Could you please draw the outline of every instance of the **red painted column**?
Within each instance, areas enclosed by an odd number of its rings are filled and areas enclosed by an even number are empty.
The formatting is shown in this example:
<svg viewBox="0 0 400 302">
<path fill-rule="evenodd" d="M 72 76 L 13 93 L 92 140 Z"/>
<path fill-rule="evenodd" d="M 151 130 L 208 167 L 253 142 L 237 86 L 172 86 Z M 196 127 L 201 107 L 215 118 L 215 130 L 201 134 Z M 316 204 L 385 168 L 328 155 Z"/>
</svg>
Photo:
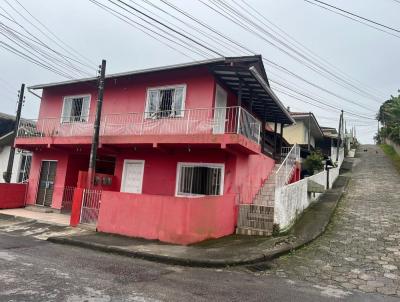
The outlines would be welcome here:
<svg viewBox="0 0 400 302">
<path fill-rule="evenodd" d="M 84 189 L 82 188 L 76 188 L 74 191 L 72 206 L 71 214 L 70 219 L 70 225 L 74 227 L 75 227 L 79 224 L 80 220 L 81 209 L 82 205 L 82 200 Z"/>
</svg>

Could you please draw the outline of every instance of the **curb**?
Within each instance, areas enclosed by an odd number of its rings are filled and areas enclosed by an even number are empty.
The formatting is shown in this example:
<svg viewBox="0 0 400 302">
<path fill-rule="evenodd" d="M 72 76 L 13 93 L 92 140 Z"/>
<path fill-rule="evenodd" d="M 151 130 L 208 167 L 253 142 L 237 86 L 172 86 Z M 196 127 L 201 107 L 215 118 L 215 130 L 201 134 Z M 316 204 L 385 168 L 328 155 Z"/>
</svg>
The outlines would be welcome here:
<svg viewBox="0 0 400 302">
<path fill-rule="evenodd" d="M 85 248 L 97 251 L 99 251 L 124 256 L 132 257 L 160 263 L 184 266 L 193 267 L 216 268 L 220 268 L 236 266 L 251 265 L 271 260 L 283 255 L 294 251 L 302 247 L 315 240 L 325 232 L 329 224 L 339 202 L 346 191 L 351 177 L 344 176 L 346 179 L 341 191 L 338 195 L 331 213 L 329 217 L 322 226 L 319 232 L 308 238 L 304 239 L 300 239 L 296 242 L 287 244 L 281 247 L 267 251 L 263 254 L 251 258 L 235 260 L 214 260 L 210 259 L 204 260 L 200 260 L 161 255 L 147 253 L 145 252 L 128 250 L 114 246 L 108 246 L 101 244 L 79 241 L 69 237 L 50 237 L 46 240 L 57 244 L 62 244 Z M 329 192 L 324 193 L 329 195 Z"/>
</svg>

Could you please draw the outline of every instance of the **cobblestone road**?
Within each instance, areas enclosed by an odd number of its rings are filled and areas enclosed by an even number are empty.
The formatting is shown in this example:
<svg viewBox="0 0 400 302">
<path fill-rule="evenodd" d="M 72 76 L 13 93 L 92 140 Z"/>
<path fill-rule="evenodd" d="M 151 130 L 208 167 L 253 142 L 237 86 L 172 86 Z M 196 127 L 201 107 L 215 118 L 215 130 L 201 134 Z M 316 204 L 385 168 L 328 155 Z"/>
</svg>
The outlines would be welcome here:
<svg viewBox="0 0 400 302">
<path fill-rule="evenodd" d="M 329 286 L 336 287 L 346 290 L 360 290 L 364 292 L 375 292 L 387 295 L 400 296 L 400 174 L 396 171 L 391 162 L 383 153 L 379 147 L 369 145 L 365 147 L 368 151 L 364 152 L 364 146 L 359 150 L 360 160 L 355 168 L 347 193 L 339 204 L 332 222 L 324 235 L 306 247 L 288 256 L 283 257 L 273 262 L 273 269 L 269 273 L 293 280 L 307 281 L 318 286 Z"/>
</svg>

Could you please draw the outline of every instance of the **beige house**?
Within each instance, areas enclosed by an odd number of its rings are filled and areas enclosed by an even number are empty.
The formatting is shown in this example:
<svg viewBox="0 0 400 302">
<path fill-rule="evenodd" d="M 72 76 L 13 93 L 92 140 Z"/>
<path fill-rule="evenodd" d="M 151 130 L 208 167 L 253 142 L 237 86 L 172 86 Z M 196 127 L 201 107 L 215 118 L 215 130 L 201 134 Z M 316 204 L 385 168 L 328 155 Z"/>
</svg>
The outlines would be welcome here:
<svg viewBox="0 0 400 302">
<path fill-rule="evenodd" d="M 315 150 L 316 148 L 317 141 L 322 140 L 324 136 L 323 132 L 315 117 L 313 113 L 291 112 L 291 116 L 292 116 L 296 123 L 292 125 L 284 127 L 283 130 L 283 136 L 286 141 L 292 145 L 296 144 L 301 145 L 302 149 L 306 149 Z"/>
</svg>

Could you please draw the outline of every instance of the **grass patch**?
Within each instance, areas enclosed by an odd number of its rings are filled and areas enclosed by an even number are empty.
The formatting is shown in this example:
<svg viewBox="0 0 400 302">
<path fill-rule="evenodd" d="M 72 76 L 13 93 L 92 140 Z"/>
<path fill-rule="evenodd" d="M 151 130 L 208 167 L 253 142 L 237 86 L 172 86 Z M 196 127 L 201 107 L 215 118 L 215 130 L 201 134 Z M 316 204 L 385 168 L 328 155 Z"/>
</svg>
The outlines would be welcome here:
<svg viewBox="0 0 400 302">
<path fill-rule="evenodd" d="M 400 155 L 398 154 L 397 153 L 393 147 L 389 145 L 383 144 L 384 145 L 380 145 L 380 146 L 386 155 L 391 158 L 391 159 L 398 170 L 400 173 Z"/>
</svg>

